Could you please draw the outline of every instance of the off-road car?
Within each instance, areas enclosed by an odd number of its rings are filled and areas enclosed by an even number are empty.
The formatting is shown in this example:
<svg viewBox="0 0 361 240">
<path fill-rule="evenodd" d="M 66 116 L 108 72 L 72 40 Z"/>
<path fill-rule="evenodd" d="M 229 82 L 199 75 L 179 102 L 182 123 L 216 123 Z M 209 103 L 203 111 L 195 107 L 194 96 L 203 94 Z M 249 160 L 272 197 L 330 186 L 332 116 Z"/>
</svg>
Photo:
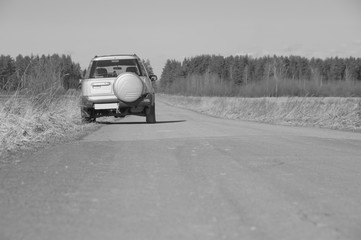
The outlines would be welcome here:
<svg viewBox="0 0 361 240">
<path fill-rule="evenodd" d="M 96 118 L 106 116 L 124 117 L 128 115 L 146 116 L 146 123 L 156 123 L 155 106 L 155 93 L 151 82 L 157 80 L 157 76 L 148 74 L 140 58 L 136 55 L 124 54 L 117 55 L 95 56 L 91 61 L 88 69 L 85 74 L 84 79 L 81 79 L 81 87 L 82 97 L 81 112 L 82 120 L 86 122 L 95 121 Z"/>
</svg>

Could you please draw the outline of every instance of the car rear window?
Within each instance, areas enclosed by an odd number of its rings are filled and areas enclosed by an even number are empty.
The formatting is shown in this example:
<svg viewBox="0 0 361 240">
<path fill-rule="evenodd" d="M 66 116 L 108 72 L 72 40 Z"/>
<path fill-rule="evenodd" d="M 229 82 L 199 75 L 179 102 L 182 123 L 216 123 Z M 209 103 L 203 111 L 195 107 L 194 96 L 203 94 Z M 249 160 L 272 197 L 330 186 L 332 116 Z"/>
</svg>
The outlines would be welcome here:
<svg viewBox="0 0 361 240">
<path fill-rule="evenodd" d="M 92 66 L 90 72 L 89 78 L 99 78 L 116 77 L 121 74 L 125 72 L 131 72 L 135 73 L 140 76 L 145 76 L 145 74 L 142 70 L 138 64 L 138 61 L 135 59 L 114 59 L 112 60 L 103 60 L 93 61 Z"/>
</svg>

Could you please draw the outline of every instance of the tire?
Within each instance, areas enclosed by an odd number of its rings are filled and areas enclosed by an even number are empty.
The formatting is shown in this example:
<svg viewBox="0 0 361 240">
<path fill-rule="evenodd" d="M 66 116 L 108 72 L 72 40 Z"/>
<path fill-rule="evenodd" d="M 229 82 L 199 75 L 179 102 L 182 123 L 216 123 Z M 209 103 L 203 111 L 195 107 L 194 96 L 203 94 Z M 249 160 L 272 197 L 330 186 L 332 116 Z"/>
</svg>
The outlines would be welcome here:
<svg viewBox="0 0 361 240">
<path fill-rule="evenodd" d="M 151 106 L 150 106 L 146 113 L 146 122 L 149 123 L 156 123 L 155 107 L 155 105 Z"/>
<path fill-rule="evenodd" d="M 81 119 L 83 123 L 88 123 L 95 122 L 96 118 L 93 115 L 93 109 L 83 108 L 81 108 Z"/>
<path fill-rule="evenodd" d="M 91 123 L 96 121 L 95 118 L 84 117 L 83 119 L 82 117 L 82 123 Z"/>
<path fill-rule="evenodd" d="M 116 97 L 120 100 L 127 103 L 131 103 L 136 101 L 137 100 L 142 96 L 144 89 L 144 84 L 143 82 L 137 74 L 127 72 L 120 75 L 118 77 L 115 81 L 113 85 L 113 91 Z"/>
</svg>

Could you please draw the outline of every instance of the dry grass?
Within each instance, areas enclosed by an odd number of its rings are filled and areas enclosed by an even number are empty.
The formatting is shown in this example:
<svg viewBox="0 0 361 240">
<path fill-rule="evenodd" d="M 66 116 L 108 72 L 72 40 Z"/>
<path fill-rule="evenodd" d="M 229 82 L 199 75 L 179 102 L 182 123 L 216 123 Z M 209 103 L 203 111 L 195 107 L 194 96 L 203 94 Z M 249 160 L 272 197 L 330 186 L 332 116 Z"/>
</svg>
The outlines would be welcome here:
<svg viewBox="0 0 361 240">
<path fill-rule="evenodd" d="M 325 98 L 303 97 L 291 97 L 271 98 L 267 97 L 261 98 L 247 98 L 225 97 L 190 97 L 170 95 L 164 95 L 158 94 L 158 99 L 163 102 L 200 112 L 210 115 L 230 119 L 237 119 L 264 122 L 278 124 L 304 126 L 312 126 L 336 129 L 359 131 L 361 130 L 361 98 L 343 98 L 329 97 Z"/>
<path fill-rule="evenodd" d="M 59 59 L 53 58 L 34 58 L 29 64 L 21 77 L 18 87 L 14 93 L 1 93 L 8 96 L 0 99 L 0 163 L 8 160 L 14 156 L 14 153 L 22 153 L 18 150 L 31 150 L 40 148 L 46 145 L 62 142 L 77 138 L 98 127 L 94 124 L 85 125 L 81 123 L 80 110 L 80 94 L 75 90 L 70 90 L 66 92 L 62 86 L 64 67 Z"/>
<path fill-rule="evenodd" d="M 79 106 L 79 93 L 74 90 L 61 94 L 55 94 L 56 91 L 46 92 L 40 95 L 30 96 L 18 96 L 16 93 L 9 98 L 2 101 L 0 108 L 0 160 L 4 160 L 13 153 L 19 150 L 32 149 L 48 144 L 64 141 L 81 136 L 86 132 L 97 127 L 93 124 L 83 125 L 81 122 Z"/>
</svg>

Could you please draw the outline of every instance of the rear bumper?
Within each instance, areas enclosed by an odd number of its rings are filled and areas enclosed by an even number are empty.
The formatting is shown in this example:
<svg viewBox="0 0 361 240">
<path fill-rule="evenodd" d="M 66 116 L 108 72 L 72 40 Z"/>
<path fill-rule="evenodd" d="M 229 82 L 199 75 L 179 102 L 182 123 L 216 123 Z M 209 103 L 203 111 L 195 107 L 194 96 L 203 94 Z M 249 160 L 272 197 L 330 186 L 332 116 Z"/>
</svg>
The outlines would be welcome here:
<svg viewBox="0 0 361 240">
<path fill-rule="evenodd" d="M 141 98 L 141 99 L 136 101 L 132 103 L 126 103 L 121 101 L 114 96 L 83 96 L 82 99 L 82 107 L 87 108 L 94 108 L 94 104 L 97 104 L 98 106 L 102 104 L 117 103 L 118 107 L 118 108 L 122 108 L 140 106 L 150 106 L 154 105 L 154 94 L 150 93 Z"/>
</svg>

